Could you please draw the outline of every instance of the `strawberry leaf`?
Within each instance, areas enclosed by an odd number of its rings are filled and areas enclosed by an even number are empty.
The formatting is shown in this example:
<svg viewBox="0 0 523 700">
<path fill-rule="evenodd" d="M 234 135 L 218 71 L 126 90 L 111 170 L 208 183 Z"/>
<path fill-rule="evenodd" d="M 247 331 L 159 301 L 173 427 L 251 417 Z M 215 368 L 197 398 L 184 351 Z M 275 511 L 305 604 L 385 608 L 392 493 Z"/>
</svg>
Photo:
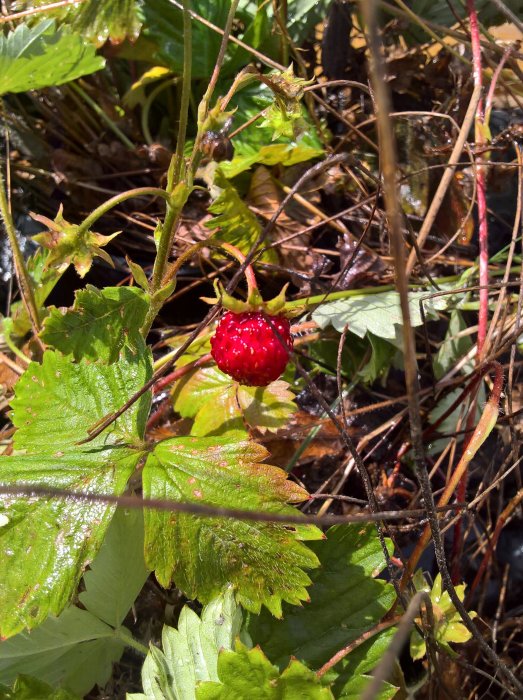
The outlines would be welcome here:
<svg viewBox="0 0 523 700">
<path fill-rule="evenodd" d="M 309 589 L 310 603 L 302 609 L 285 606 L 283 620 L 276 620 L 265 613 L 257 617 L 252 615 L 248 631 L 255 644 L 260 644 L 269 658 L 281 668 L 294 656 L 311 668 L 318 669 L 340 649 L 353 641 L 378 622 L 387 613 L 395 599 L 395 591 L 391 584 L 375 578 L 386 565 L 374 527 L 348 524 L 334 527 L 328 531 L 326 541 L 313 543 L 309 546 L 318 556 L 322 567 L 311 573 L 312 585 Z M 328 678 L 336 681 L 336 676 L 342 676 L 345 666 L 351 671 L 342 677 L 346 682 L 366 673 L 376 665 L 388 644 L 391 632 L 387 630 L 368 641 L 363 657 L 358 660 L 355 651 L 335 667 L 335 673 Z"/>
<path fill-rule="evenodd" d="M 273 382 L 266 387 L 249 387 L 238 384 L 216 367 L 206 367 L 185 375 L 174 387 L 173 392 L 174 409 L 184 417 L 196 418 L 191 433 L 196 436 L 221 435 L 233 430 L 244 430 L 246 425 L 257 429 L 274 431 L 287 424 L 289 417 L 296 409 L 293 395 L 288 389 L 289 384 L 280 380 Z"/>
<path fill-rule="evenodd" d="M 81 501 L 10 496 L 2 496 L 0 511 L 6 523 L 0 530 L 0 635 L 4 637 L 12 636 L 23 629 L 36 627 L 50 614 L 59 615 L 74 593 L 83 570 L 93 558 L 100 546 L 115 508 L 106 504 Z M 103 493 L 117 495 L 122 493 L 138 461 L 139 454 L 126 448 L 112 447 L 86 452 L 76 450 L 53 457 L 49 455 L 0 457 L 0 483 L 7 485 L 35 484 L 74 491 Z"/>
<path fill-rule="evenodd" d="M 140 457 L 140 452 L 125 445 L 141 445 L 150 398 L 144 396 L 107 431 L 81 449 L 73 444 L 86 436 L 86 428 L 120 406 L 122 402 L 142 386 L 150 374 L 149 356 L 134 355 L 126 348 L 121 360 L 109 366 L 85 363 L 73 364 L 69 358 L 52 351 L 45 352 L 42 364 L 31 363 L 17 384 L 13 420 L 17 428 L 14 443 L 17 455 L 0 458 L 0 483 L 8 485 L 33 484 L 73 491 L 121 494 Z M 0 501 L 4 525 L 0 530 L 0 608 L 3 612 L 0 622 L 0 635 L 11 636 L 25 627 L 34 628 L 50 613 L 59 614 L 72 596 L 84 568 L 93 558 L 100 546 L 114 511 L 114 506 L 102 503 L 57 499 L 4 496 Z"/>
<path fill-rule="evenodd" d="M 57 352 L 49 351 L 44 352 L 42 364 L 32 362 L 15 387 L 15 397 L 11 403 L 13 409 L 12 418 L 14 425 L 18 428 L 14 438 L 15 449 L 30 454 L 59 456 L 59 450 L 72 448 L 74 444 L 87 436 L 87 428 L 116 409 L 146 382 L 151 373 L 150 354 L 134 354 L 126 347 L 120 360 L 108 366 L 84 362 L 73 364 L 71 359 Z M 150 398 L 146 394 L 104 432 L 87 445 L 91 452 L 97 447 L 125 442 L 134 444 L 143 437 L 150 404 Z"/>
<path fill-rule="evenodd" d="M 223 650 L 218 657 L 218 671 L 220 682 L 204 682 L 197 687 L 196 700 L 228 700 L 232 698 L 253 698 L 253 700 L 279 700 L 283 698 L 299 698 L 303 700 L 328 700 L 334 697 L 329 689 L 322 686 L 320 679 L 311 671 L 297 660 L 292 660 L 281 674 L 277 667 L 271 664 L 260 648 L 249 649 L 240 642 L 236 642 L 235 650 Z"/>
<path fill-rule="evenodd" d="M 236 246 L 245 253 L 249 252 L 260 236 L 262 228 L 257 218 L 240 196 L 235 188 L 222 176 L 217 175 L 215 183 L 223 190 L 208 209 L 210 213 L 217 215 L 204 225 L 211 230 L 217 230 L 216 237 L 222 241 L 230 243 Z M 270 250 L 262 254 L 260 260 L 273 262 L 277 259 L 274 252 Z"/>
<path fill-rule="evenodd" d="M 89 285 L 85 289 L 77 291 L 73 309 L 63 314 L 56 308 L 51 307 L 50 314 L 45 320 L 42 336 L 43 341 L 66 354 L 72 354 L 77 361 L 83 358 L 109 363 L 116 361 L 125 342 L 134 350 L 143 351 L 143 343 L 139 331 L 148 308 L 145 295 L 140 289 L 133 287 L 109 287 L 99 290 Z"/>
<path fill-rule="evenodd" d="M 0 697 L 4 700 L 79 700 L 78 696 L 71 693 L 64 689 L 55 689 L 50 685 L 25 674 L 18 676 L 11 690 L 0 686 Z"/>
<path fill-rule="evenodd" d="M 73 34 L 62 28 L 57 30 L 54 21 L 45 20 L 32 27 L 22 24 L 5 36 L 0 33 L 0 95 L 11 92 L 21 92 L 59 85 L 99 70 L 105 66 L 105 59 L 96 55 L 94 46 L 87 43 L 81 35 Z"/>
<path fill-rule="evenodd" d="M 147 563 L 163 586 L 168 586 L 172 579 L 187 596 L 207 603 L 229 582 L 235 586 L 238 601 L 249 610 L 257 613 L 263 604 L 276 616 L 280 616 L 282 599 L 296 606 L 308 598 L 306 587 L 311 578 L 302 570 L 317 567 L 317 557 L 298 540 L 322 538 L 317 528 L 308 525 L 286 526 L 279 524 L 246 522 L 229 518 L 211 519 L 179 514 L 147 510 L 145 514 L 145 550 Z M 192 438 L 172 439 L 159 443 L 148 459 L 143 471 L 144 495 L 151 498 L 163 498 L 209 505 L 274 513 L 295 515 L 296 511 L 287 504 L 305 500 L 308 493 L 286 478 L 286 474 L 280 469 L 261 463 L 268 454 L 263 447 L 251 442 L 234 442 L 225 438 Z"/>
<path fill-rule="evenodd" d="M 203 607 L 201 618 L 187 606 L 183 608 L 178 621 L 178 629 L 165 626 L 162 632 L 162 651 L 152 646 L 142 668 L 142 682 L 145 693 L 128 695 L 129 700 L 157 700 L 174 697 L 178 700 L 194 700 L 196 683 L 200 681 L 218 680 L 218 654 L 221 649 L 232 649 L 235 637 L 239 635 L 242 622 L 242 614 L 234 599 L 233 590 L 229 588 Z"/>
<path fill-rule="evenodd" d="M 113 44 L 117 44 L 128 38 L 132 41 L 137 40 L 141 26 L 141 0 L 89 0 L 74 8 L 72 27 L 79 35 L 99 46 L 110 38 Z"/>
</svg>

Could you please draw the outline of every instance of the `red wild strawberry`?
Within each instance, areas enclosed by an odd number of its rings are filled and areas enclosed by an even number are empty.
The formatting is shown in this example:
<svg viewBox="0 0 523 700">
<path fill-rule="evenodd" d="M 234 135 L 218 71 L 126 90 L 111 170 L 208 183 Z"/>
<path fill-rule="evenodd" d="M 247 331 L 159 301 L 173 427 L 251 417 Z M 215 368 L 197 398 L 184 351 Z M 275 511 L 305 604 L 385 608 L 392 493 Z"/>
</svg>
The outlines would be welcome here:
<svg viewBox="0 0 523 700">
<path fill-rule="evenodd" d="M 241 384 L 252 386 L 265 386 L 278 378 L 283 372 L 289 360 L 289 355 L 293 346 L 289 320 L 283 316 L 271 316 L 258 310 L 239 313 L 227 311 L 221 319 L 211 340 L 211 353 L 220 370 L 230 376 Z M 278 332 L 280 339 L 274 330 Z"/>
</svg>

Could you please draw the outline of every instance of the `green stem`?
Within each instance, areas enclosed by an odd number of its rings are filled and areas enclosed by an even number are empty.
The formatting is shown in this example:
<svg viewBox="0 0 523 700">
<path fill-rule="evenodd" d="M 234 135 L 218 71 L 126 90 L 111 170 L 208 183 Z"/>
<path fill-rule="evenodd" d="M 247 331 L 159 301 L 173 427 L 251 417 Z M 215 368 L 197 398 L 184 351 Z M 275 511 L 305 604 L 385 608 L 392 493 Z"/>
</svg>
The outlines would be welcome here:
<svg viewBox="0 0 523 700">
<path fill-rule="evenodd" d="M 119 628 L 114 629 L 114 636 L 128 646 L 136 650 L 141 654 L 145 656 L 149 653 L 149 648 L 137 640 L 124 628 L 119 627 Z"/>
<path fill-rule="evenodd" d="M 12 251 L 14 267 L 22 299 L 32 324 L 35 334 L 39 332 L 41 326 L 39 314 L 34 294 L 33 283 L 28 273 L 23 255 L 20 248 L 9 206 L 2 169 L 0 166 L 0 217 L 2 218 Z"/>
<path fill-rule="evenodd" d="M 170 201 L 170 196 L 166 191 L 160 188 L 150 187 L 143 187 L 129 190 L 118 194 L 101 204 L 89 214 L 79 226 L 78 231 L 78 235 L 82 234 L 89 230 L 99 218 L 116 206 L 129 199 L 146 196 L 157 196 L 163 198 L 169 205 Z"/>
<path fill-rule="evenodd" d="M 176 150 L 172 172 L 172 179 L 170 172 L 168 186 L 168 191 L 171 192 L 181 178 L 187 126 L 191 92 L 192 58 L 192 28 L 190 12 L 190 0 L 183 0 L 183 20 L 184 42 L 184 58 L 182 82 L 182 89 L 179 124 Z"/>
<path fill-rule="evenodd" d="M 75 82 L 71 82 L 70 85 L 73 90 L 91 107 L 100 118 L 113 132 L 117 136 L 124 146 L 130 150 L 136 149 L 133 143 L 108 116 L 94 100 Z"/>
</svg>

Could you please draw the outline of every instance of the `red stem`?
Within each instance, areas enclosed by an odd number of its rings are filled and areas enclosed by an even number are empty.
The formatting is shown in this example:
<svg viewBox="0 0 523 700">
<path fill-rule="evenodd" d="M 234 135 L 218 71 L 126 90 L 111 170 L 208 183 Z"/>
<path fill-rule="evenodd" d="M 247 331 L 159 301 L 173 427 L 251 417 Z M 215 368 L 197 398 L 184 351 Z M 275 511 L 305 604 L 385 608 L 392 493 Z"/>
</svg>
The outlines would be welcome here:
<svg viewBox="0 0 523 700">
<path fill-rule="evenodd" d="M 479 281 L 480 285 L 477 348 L 477 361 L 481 362 L 483 358 L 485 341 L 487 336 L 489 291 L 488 254 L 488 229 L 485 168 L 483 154 L 485 143 L 485 131 L 484 106 L 483 99 L 479 99 L 476 117 L 475 141 L 478 151 L 475 157 L 475 172 L 477 199 L 479 250 Z M 481 87 L 483 83 L 480 35 L 477 13 L 474 0 L 467 0 L 467 6 L 469 18 L 472 50 L 474 84 Z M 462 521 L 460 517 L 455 525 L 452 558 L 452 578 L 455 583 L 461 578 L 460 565 L 462 546 Z M 464 472 L 457 491 L 458 502 L 465 502 L 468 479 L 468 469 Z M 470 428 L 473 423 L 473 418 L 475 402 L 472 403 L 466 427 Z M 464 444 L 466 451 L 468 442 Z"/>
</svg>

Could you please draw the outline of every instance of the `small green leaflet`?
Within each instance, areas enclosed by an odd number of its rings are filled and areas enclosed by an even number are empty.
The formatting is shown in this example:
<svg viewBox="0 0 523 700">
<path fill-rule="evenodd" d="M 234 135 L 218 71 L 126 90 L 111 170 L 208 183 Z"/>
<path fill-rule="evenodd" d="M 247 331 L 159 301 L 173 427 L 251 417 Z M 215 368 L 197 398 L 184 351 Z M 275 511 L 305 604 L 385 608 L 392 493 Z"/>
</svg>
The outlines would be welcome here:
<svg viewBox="0 0 523 700">
<path fill-rule="evenodd" d="M 117 360 L 124 343 L 134 350 L 144 352 L 143 342 L 139 330 L 145 318 L 148 306 L 145 294 L 141 289 L 134 287 L 109 287 L 99 290 L 88 284 L 85 289 L 76 291 L 74 307 L 63 314 L 56 307 L 51 307 L 50 314 L 45 320 L 42 336 L 43 341 L 65 354 L 72 354 L 77 361 L 83 358 L 106 363 L 111 363 Z"/>
<path fill-rule="evenodd" d="M 64 29 L 57 29 L 53 20 L 45 20 L 32 27 L 22 24 L 6 35 L 0 34 L 0 95 L 12 92 L 21 92 L 59 85 L 99 70 L 105 66 L 105 59 L 96 55 L 94 47 L 85 41 L 83 36 L 70 33 Z"/>
<path fill-rule="evenodd" d="M 205 367 L 188 374 L 175 384 L 173 391 L 174 409 L 184 417 L 195 418 L 191 433 L 196 436 L 215 435 L 222 435 L 233 430 L 244 431 L 246 425 L 262 430 L 277 430 L 287 424 L 290 416 L 296 409 L 293 395 L 288 389 L 288 384 L 280 379 L 265 387 L 248 387 L 239 385 L 216 367 Z"/>
<path fill-rule="evenodd" d="M 109 39 L 115 44 L 121 43 L 126 38 L 132 41 L 136 40 L 140 32 L 142 18 L 141 13 L 142 0 L 88 0 L 83 2 L 71 12 L 72 19 L 71 26 L 79 35 L 99 46 Z"/>
<path fill-rule="evenodd" d="M 398 293 L 394 291 L 388 291 L 370 294 L 356 295 L 323 304 L 313 312 L 312 319 L 323 329 L 330 324 L 341 333 L 348 324 L 349 331 L 362 338 L 369 331 L 379 338 L 395 341 L 397 334 L 397 327 L 402 325 L 402 317 Z M 447 305 L 447 297 L 438 297 L 425 299 L 428 295 L 426 291 L 409 292 L 409 304 L 412 326 L 417 327 L 423 323 L 419 307 L 420 300 L 424 298 L 423 307 L 427 318 L 437 318 L 437 311 L 445 309 Z"/>
<path fill-rule="evenodd" d="M 235 601 L 233 590 L 229 587 L 203 608 L 201 618 L 187 606 L 183 608 L 178 621 L 178 629 L 165 626 L 162 633 L 162 651 L 152 646 L 142 669 L 143 694 L 128 694 L 128 700 L 162 700 L 173 697 L 177 700 L 195 700 L 196 682 L 211 680 L 218 681 L 218 654 L 221 649 L 232 649 L 235 638 L 240 634 L 242 619 L 241 609 Z"/>
<path fill-rule="evenodd" d="M 249 649 L 238 640 L 234 650 L 223 650 L 218 657 L 218 674 L 221 682 L 204 682 L 197 687 L 196 700 L 225 700 L 251 698 L 255 700 L 280 700 L 285 697 L 291 700 L 335 700 L 329 688 L 323 687 L 315 673 L 296 660 L 291 660 L 287 668 L 281 673 L 276 666 L 272 665 L 260 648 Z"/>
<path fill-rule="evenodd" d="M 257 613 L 264 604 L 275 616 L 280 616 L 282 599 L 297 606 L 309 597 L 306 588 L 311 580 L 304 570 L 317 567 L 317 556 L 299 540 L 319 539 L 324 536 L 317 528 L 307 525 L 284 526 L 278 523 L 258 523 L 229 518 L 206 518 L 174 513 L 145 510 L 145 552 L 147 565 L 154 570 L 162 586 L 168 586 L 172 580 L 189 597 L 208 602 L 228 583 L 234 584 L 237 600 L 246 608 Z M 204 504 L 213 506 L 294 515 L 298 512 L 287 503 L 297 503 L 307 498 L 307 493 L 289 479 L 283 470 L 261 463 L 267 456 L 266 450 L 258 444 L 225 438 L 204 438 L 188 437 L 162 441 L 149 456 L 143 471 L 143 496 Z"/>
<path fill-rule="evenodd" d="M 32 633 L 24 632 L 0 644 L 0 682 L 9 683 L 22 671 L 56 687 L 62 686 L 83 696 L 96 684 L 103 686 L 112 674 L 112 662 L 118 661 L 125 647 L 125 641 L 115 636 L 114 628 L 119 627 L 147 578 L 143 557 L 143 516 L 139 510 L 127 511 L 118 509 L 110 525 L 101 549 L 84 578 L 85 589 L 79 596 L 85 610 L 70 606 L 57 618 L 50 616 Z M 120 628 L 119 632 L 130 635 L 126 628 Z"/>
</svg>

